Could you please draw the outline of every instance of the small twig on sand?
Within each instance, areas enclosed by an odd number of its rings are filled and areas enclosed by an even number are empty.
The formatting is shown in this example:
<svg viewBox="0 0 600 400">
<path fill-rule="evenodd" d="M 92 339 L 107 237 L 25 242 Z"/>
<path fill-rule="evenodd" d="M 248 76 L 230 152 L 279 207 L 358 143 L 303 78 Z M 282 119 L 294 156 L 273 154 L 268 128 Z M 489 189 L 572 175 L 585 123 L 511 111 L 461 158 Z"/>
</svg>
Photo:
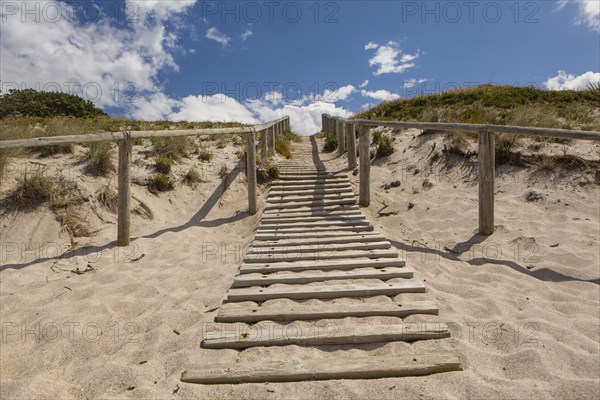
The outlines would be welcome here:
<svg viewBox="0 0 600 400">
<path fill-rule="evenodd" d="M 80 270 L 78 266 L 75 270 L 71 270 L 70 272 L 75 274 L 78 275 L 82 275 L 89 272 L 96 272 L 97 270 L 95 267 L 88 263 L 87 267 L 83 270 Z"/>
<path fill-rule="evenodd" d="M 136 262 L 140 260 L 145 257 L 145 253 L 141 255 L 140 256 L 129 261 L 124 262 L 126 263 L 131 263 Z"/>
</svg>

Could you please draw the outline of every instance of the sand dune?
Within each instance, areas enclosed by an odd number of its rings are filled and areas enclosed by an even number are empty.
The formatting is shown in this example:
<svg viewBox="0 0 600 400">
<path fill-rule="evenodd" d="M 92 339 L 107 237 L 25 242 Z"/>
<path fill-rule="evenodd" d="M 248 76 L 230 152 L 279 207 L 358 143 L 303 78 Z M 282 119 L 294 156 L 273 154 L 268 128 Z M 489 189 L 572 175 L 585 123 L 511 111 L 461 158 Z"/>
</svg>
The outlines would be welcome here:
<svg viewBox="0 0 600 400">
<path fill-rule="evenodd" d="M 477 172 L 467 163 L 454 162 L 448 170 L 442 162 L 430 164 L 429 155 L 434 140 L 441 149 L 443 136 L 420 138 L 397 134 L 396 151 L 387 161 L 375 161 L 372 170 L 372 201 L 365 213 L 378 230 L 397 247 L 428 290 L 421 299 L 435 301 L 440 309 L 440 320 L 452 326 L 453 339 L 351 346 L 252 348 L 242 351 L 200 349 L 199 344 L 205 330 L 214 329 L 215 310 L 229 289 L 260 216 L 248 216 L 244 180 L 236 178 L 222 196 L 216 171 L 209 175 L 208 182 L 157 197 L 137 188 L 134 194 L 154 211 L 155 220 L 134 217 L 132 247 L 118 250 L 109 245 L 115 238 L 115 217 L 105 213 L 92 221 L 99 230 L 86 250 L 73 250 L 60 259 L 51 255 L 29 259 L 20 253 L 4 251 L 0 276 L 0 308 L 2 325 L 0 397 L 5 398 L 297 398 L 384 398 L 597 398 L 600 394 L 600 320 L 599 185 L 580 183 L 586 178 L 504 168 L 498 170 L 496 213 L 497 232 L 489 238 L 477 237 Z M 190 365 L 215 362 L 372 355 L 413 354 L 443 350 L 461 355 L 465 371 L 414 378 L 206 386 L 180 383 L 181 371 Z M 30 251 L 38 243 L 71 244 L 50 213 L 41 209 L 34 214 L 2 217 L 1 242 L 24 242 L 23 249 Z M 339 324 L 395 323 L 396 318 L 340 319 Z M 323 159 L 329 170 L 344 169 L 345 159 L 324 153 Z M 230 146 L 214 163 L 224 162 L 232 168 L 237 161 Z M 529 203 L 524 195 L 533 189 L 544 197 Z M 405 322 L 429 321 L 434 316 L 412 315 Z M 377 216 L 384 203 L 398 215 Z M 400 187 L 383 190 L 381 185 L 400 179 Z M 85 271 L 89 264 L 94 270 L 78 275 L 73 270 Z M 365 301 L 391 301 L 386 296 Z M 357 177 L 350 175 L 357 193 Z M 420 295 L 411 294 L 410 300 L 420 300 Z"/>
</svg>

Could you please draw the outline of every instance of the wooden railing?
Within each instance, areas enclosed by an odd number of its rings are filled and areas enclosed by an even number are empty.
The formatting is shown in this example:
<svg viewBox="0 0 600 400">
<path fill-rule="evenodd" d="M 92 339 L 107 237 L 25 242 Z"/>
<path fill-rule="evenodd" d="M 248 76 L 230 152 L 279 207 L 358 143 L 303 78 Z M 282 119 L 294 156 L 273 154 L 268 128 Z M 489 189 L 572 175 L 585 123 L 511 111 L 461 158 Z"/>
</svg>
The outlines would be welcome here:
<svg viewBox="0 0 600 400">
<path fill-rule="evenodd" d="M 363 206 L 370 206 L 370 144 L 369 129 L 373 127 L 411 128 L 426 130 L 449 131 L 457 131 L 478 133 L 479 195 L 479 234 L 484 235 L 491 235 L 494 231 L 494 189 L 495 167 L 495 142 L 494 133 L 503 134 L 519 135 L 600 141 L 600 132 L 573 130 L 539 128 L 515 126 L 449 123 L 411 122 L 393 121 L 351 120 L 322 114 L 323 131 L 330 134 L 337 135 L 338 145 L 338 154 L 341 155 L 348 150 L 348 169 L 356 169 L 355 126 L 359 128 L 359 152 L 360 160 L 359 204 Z"/>
<path fill-rule="evenodd" d="M 117 242 L 119 246 L 128 246 L 130 242 L 131 231 L 130 214 L 131 192 L 131 171 L 132 143 L 134 139 L 148 139 L 160 137 L 194 136 L 207 135 L 246 134 L 247 140 L 247 170 L 248 192 L 248 205 L 249 213 L 253 215 L 257 213 L 256 145 L 256 133 L 260 134 L 259 144 L 262 157 L 275 153 L 275 146 L 276 138 L 286 130 L 290 128 L 289 117 L 287 116 L 264 124 L 246 127 L 234 128 L 201 129 L 157 131 L 140 131 L 90 134 L 84 135 L 57 136 L 26 139 L 0 141 L 0 149 L 21 148 L 68 144 L 113 141 L 118 141 L 118 229 Z"/>
</svg>

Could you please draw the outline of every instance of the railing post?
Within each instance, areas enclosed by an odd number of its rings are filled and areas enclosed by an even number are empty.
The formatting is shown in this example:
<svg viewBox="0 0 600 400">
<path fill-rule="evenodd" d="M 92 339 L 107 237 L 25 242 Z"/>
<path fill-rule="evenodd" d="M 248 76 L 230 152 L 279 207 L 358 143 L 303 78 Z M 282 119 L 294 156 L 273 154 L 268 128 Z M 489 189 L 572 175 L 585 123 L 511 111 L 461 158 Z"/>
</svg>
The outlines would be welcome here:
<svg viewBox="0 0 600 400">
<path fill-rule="evenodd" d="M 348 168 L 353 171 L 357 166 L 356 144 L 356 140 L 354 130 L 355 128 L 353 124 L 349 123 L 345 123 L 344 125 L 347 144 L 348 158 Z"/>
<path fill-rule="evenodd" d="M 360 180 L 359 184 L 360 188 L 359 193 L 359 205 L 367 207 L 370 205 L 370 146 L 369 127 L 365 126 L 360 126 L 359 144 L 360 168 Z"/>
<path fill-rule="evenodd" d="M 252 216 L 257 213 L 257 186 L 256 163 L 256 153 L 255 132 L 253 128 L 252 131 L 247 134 L 247 169 L 248 191 L 248 198 L 249 212 Z"/>
<path fill-rule="evenodd" d="M 117 242 L 118 246 L 129 246 L 131 238 L 130 216 L 131 196 L 131 171 L 132 145 L 131 134 L 125 131 L 125 136 L 123 140 L 119 141 L 118 149 L 118 235 Z"/>
<path fill-rule="evenodd" d="M 267 145 L 267 131 L 268 130 L 264 129 L 260 132 L 260 142 L 261 156 L 263 159 L 267 157 L 268 148 Z"/>
<path fill-rule="evenodd" d="M 479 234 L 488 236 L 494 232 L 494 189 L 495 167 L 495 140 L 492 133 L 485 131 L 479 131 L 478 150 L 479 174 Z"/>
<path fill-rule="evenodd" d="M 339 155 L 343 155 L 345 153 L 346 149 L 346 144 L 344 127 L 344 123 L 340 120 L 336 120 L 335 123 L 338 139 L 338 153 Z"/>
<path fill-rule="evenodd" d="M 267 129 L 268 153 L 268 154 L 273 155 L 274 155 L 275 151 L 275 130 L 274 126 L 271 126 L 271 127 Z"/>
<path fill-rule="evenodd" d="M 322 115 L 322 127 L 321 131 L 324 132 L 325 132 L 326 126 L 326 117 L 323 113 Z"/>
</svg>

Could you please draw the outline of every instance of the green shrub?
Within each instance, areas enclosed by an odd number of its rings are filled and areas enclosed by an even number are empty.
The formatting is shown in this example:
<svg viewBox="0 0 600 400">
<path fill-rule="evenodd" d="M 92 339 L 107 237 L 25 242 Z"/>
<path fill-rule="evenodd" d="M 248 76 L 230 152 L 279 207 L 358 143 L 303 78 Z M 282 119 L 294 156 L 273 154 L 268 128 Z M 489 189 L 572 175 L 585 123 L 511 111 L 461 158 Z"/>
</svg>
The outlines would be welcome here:
<svg viewBox="0 0 600 400">
<path fill-rule="evenodd" d="M 201 176 L 197 169 L 192 167 L 187 173 L 184 177 L 183 181 L 189 186 L 193 186 L 197 183 L 201 182 L 202 180 Z"/>
<path fill-rule="evenodd" d="M 199 152 L 199 159 L 206 162 L 210 162 L 211 161 L 213 157 L 213 153 L 207 148 L 201 148 Z"/>
<path fill-rule="evenodd" d="M 159 192 L 163 192 L 170 191 L 174 189 L 174 183 L 170 177 L 162 173 L 158 173 L 150 178 L 148 185 L 149 190 L 154 193 Z"/>
<path fill-rule="evenodd" d="M 84 170 L 88 173 L 95 176 L 105 176 L 114 171 L 115 171 L 115 166 L 112 158 L 113 154 L 112 145 L 108 142 L 91 142 L 88 147 L 84 159 L 88 163 Z"/>
<path fill-rule="evenodd" d="M 323 151 L 326 152 L 332 152 L 336 150 L 338 146 L 338 142 L 337 138 L 333 135 L 329 134 L 327 134 L 325 140 L 324 146 L 323 147 Z"/>
<path fill-rule="evenodd" d="M 382 135 L 379 139 L 378 144 L 376 155 L 377 158 L 381 158 L 390 156 L 394 151 L 393 141 L 392 140 L 390 136 L 386 135 Z"/>
<path fill-rule="evenodd" d="M 162 174 L 169 174 L 171 171 L 172 167 L 175 163 L 170 159 L 166 157 L 157 157 L 155 160 L 155 170 Z"/>
<path fill-rule="evenodd" d="M 6 94 L 0 95 L 0 118 L 4 118 L 10 116 L 26 116 L 39 117 L 68 116 L 84 118 L 106 115 L 102 110 L 96 107 L 93 103 L 78 96 L 59 92 L 43 92 L 32 89 L 26 89 L 24 90 L 11 90 Z"/>
</svg>

